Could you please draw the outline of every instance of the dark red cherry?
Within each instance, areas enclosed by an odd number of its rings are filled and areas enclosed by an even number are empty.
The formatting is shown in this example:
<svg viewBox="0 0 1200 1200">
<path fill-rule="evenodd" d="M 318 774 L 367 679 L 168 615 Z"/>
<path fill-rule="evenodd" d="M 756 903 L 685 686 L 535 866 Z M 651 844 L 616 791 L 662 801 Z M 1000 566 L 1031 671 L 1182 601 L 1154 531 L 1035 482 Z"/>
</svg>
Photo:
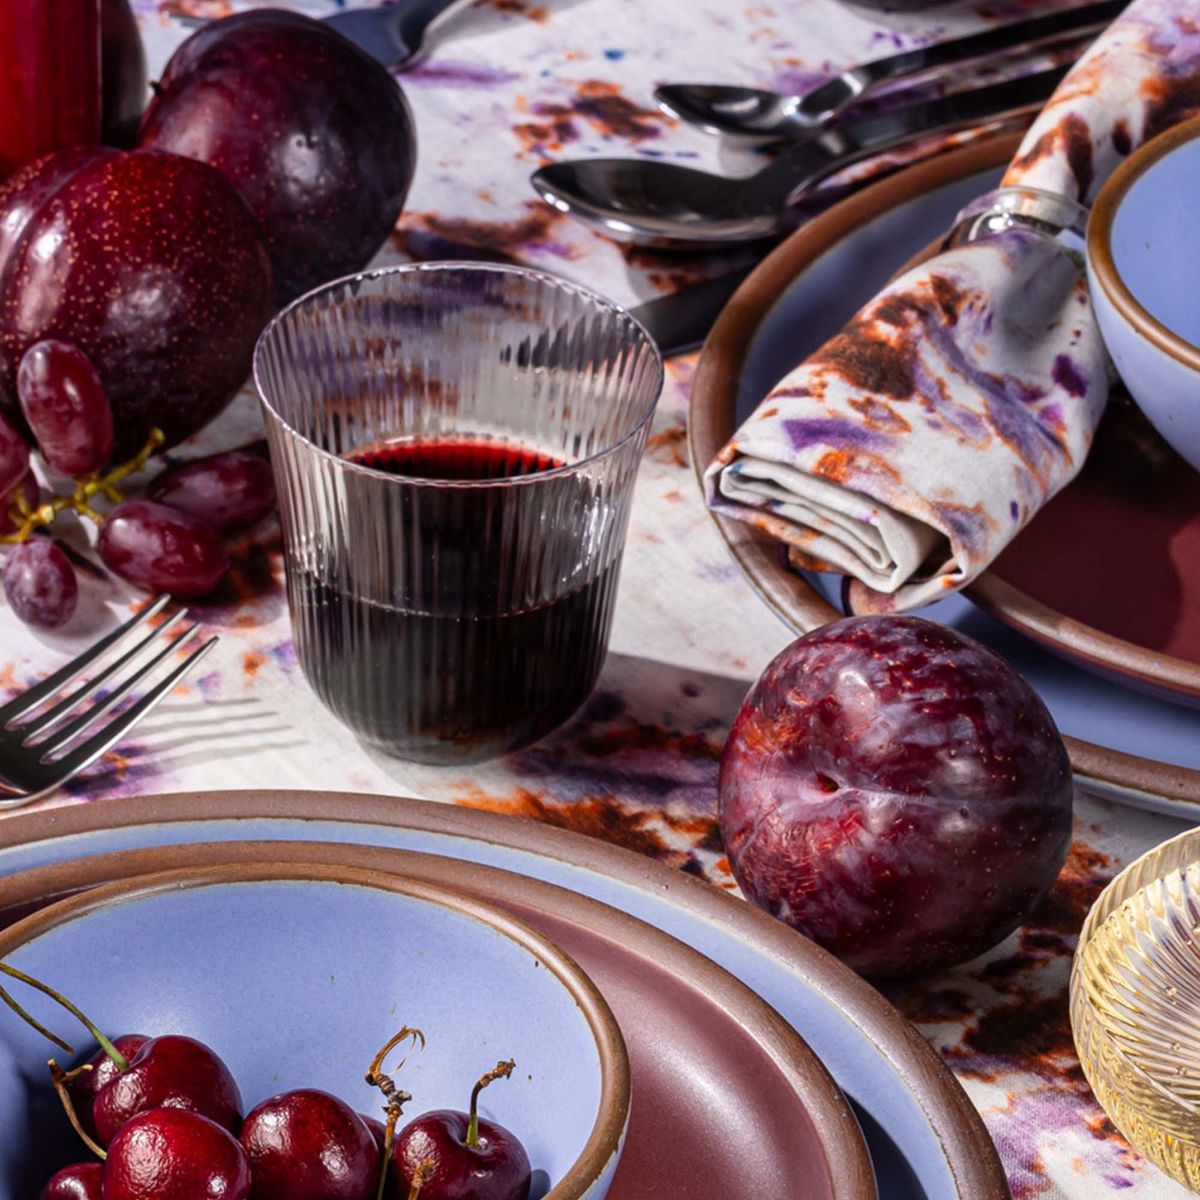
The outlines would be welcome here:
<svg viewBox="0 0 1200 1200">
<path fill-rule="evenodd" d="M 503 1126 L 477 1117 L 477 1104 L 480 1091 L 496 1079 L 509 1077 L 515 1064 L 511 1061 L 502 1063 L 479 1080 L 472 1092 L 469 1112 L 436 1109 L 413 1120 L 399 1132 L 393 1145 L 391 1164 L 401 1200 L 419 1193 L 419 1200 L 527 1200 L 532 1174 L 527 1153 L 518 1138 Z"/>
<path fill-rule="evenodd" d="M 98 1162 L 84 1162 L 70 1165 L 59 1170 L 44 1187 L 39 1195 L 39 1200 L 102 1200 L 102 1164 Z"/>
<path fill-rule="evenodd" d="M 364 1114 L 359 1114 L 361 1119 L 370 1131 L 381 1154 L 383 1153 L 385 1147 L 386 1137 L 386 1127 L 382 1122 L 374 1117 Z"/>
<path fill-rule="evenodd" d="M 92 1069 L 83 1071 L 70 1082 L 68 1089 L 77 1117 L 90 1135 L 95 1136 L 96 1132 L 93 1116 L 93 1108 L 96 1094 L 121 1072 L 115 1062 L 104 1050 L 98 1050 L 86 1064 Z M 131 1061 L 148 1039 L 148 1035 L 128 1034 L 112 1040 L 117 1050 Z"/>
<path fill-rule="evenodd" d="M 477 1144 L 468 1146 L 469 1114 L 454 1110 L 435 1110 L 418 1117 L 399 1132 L 393 1148 L 393 1163 L 401 1183 L 400 1196 L 403 1200 L 422 1164 L 431 1160 L 433 1165 L 427 1181 L 420 1189 L 420 1200 L 526 1200 L 531 1182 L 531 1168 L 525 1150 L 514 1134 L 494 1122 L 479 1119 Z"/>
<path fill-rule="evenodd" d="M 212 1121 L 196 1113 L 170 1108 L 162 1108 L 140 1114 L 127 1122 L 112 1140 L 103 1170 L 103 1200 L 245 1200 L 251 1189 L 251 1170 L 244 1151 L 231 1134 Z"/>
<path fill-rule="evenodd" d="M 119 1073 L 97 1092 L 93 1107 L 94 1120 L 99 1142 L 108 1146 L 125 1124 L 138 1115 L 156 1109 L 186 1110 L 206 1117 L 235 1134 L 241 1124 L 242 1104 L 239 1089 L 227 1066 L 211 1049 L 199 1041 L 178 1034 L 147 1039 L 130 1061 L 129 1069 Z"/>
<path fill-rule="evenodd" d="M 365 1200 L 374 1194 L 379 1179 L 380 1155 L 373 1132 L 356 1112 L 337 1097 L 316 1089 L 301 1089 L 270 1098 L 248 1113 L 239 1138 L 251 1165 L 254 1200 Z"/>
</svg>

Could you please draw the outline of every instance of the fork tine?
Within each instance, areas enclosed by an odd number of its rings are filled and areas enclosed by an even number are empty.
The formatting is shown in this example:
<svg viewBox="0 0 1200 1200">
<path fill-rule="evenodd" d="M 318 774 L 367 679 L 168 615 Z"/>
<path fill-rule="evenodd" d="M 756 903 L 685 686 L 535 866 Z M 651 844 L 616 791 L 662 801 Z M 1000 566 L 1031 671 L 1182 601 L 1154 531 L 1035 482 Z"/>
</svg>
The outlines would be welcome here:
<svg viewBox="0 0 1200 1200">
<path fill-rule="evenodd" d="M 143 652 L 150 644 L 166 636 L 186 616 L 187 610 L 183 609 L 152 630 L 133 647 L 100 673 L 34 720 L 16 724 L 14 732 L 28 734 L 23 743 L 27 745 L 35 735 L 48 732 L 71 712 L 93 695 L 111 678 Z"/>
<path fill-rule="evenodd" d="M 126 694 L 177 649 L 182 649 L 185 643 L 193 637 L 201 626 L 195 623 L 163 648 L 113 689 L 109 694 L 68 723 L 31 747 L 40 753 L 42 762 L 46 762 L 49 756 L 69 743 L 119 704 Z"/>
<path fill-rule="evenodd" d="M 213 637 L 193 651 L 191 655 L 150 692 L 91 738 L 52 765 L 61 768 L 60 782 L 72 777 L 87 767 L 122 738 L 127 731 L 158 705 L 175 686 L 216 644 L 218 639 Z"/>
<path fill-rule="evenodd" d="M 40 704 L 71 683 L 98 658 L 130 632 L 159 613 L 169 602 L 169 597 L 162 596 L 49 677 L 26 690 L 0 709 L 0 728 L 7 726 L 12 720 Z"/>
</svg>

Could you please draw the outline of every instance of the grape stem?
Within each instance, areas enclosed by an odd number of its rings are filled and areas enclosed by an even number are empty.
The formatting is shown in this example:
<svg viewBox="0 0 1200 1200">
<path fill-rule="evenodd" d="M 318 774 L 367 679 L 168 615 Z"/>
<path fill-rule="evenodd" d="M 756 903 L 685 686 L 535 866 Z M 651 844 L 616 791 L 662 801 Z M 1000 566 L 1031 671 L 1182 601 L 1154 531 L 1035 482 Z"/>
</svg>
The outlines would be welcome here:
<svg viewBox="0 0 1200 1200">
<path fill-rule="evenodd" d="M 59 513 L 69 509 L 101 526 L 105 517 L 91 506 L 91 499 L 100 494 L 116 505 L 125 498 L 116 486 L 129 476 L 142 470 L 155 450 L 165 442 L 165 436 L 161 430 L 154 427 L 142 449 L 131 459 L 103 475 L 97 473 L 76 482 L 75 490 L 69 495 L 56 495 L 49 501 L 36 507 L 31 507 L 20 489 L 10 499 L 13 504 L 11 520 L 17 527 L 13 533 L 0 537 L 0 544 L 19 544 L 27 540 L 39 527 L 52 525 Z"/>
<path fill-rule="evenodd" d="M 469 1107 L 469 1123 L 466 1138 L 467 1147 L 475 1150 L 479 1145 L 479 1125 L 477 1108 L 479 1093 L 491 1083 L 501 1078 L 508 1079 L 515 1068 L 515 1060 L 511 1060 L 499 1062 L 494 1069 L 481 1077 L 472 1090 Z"/>
<path fill-rule="evenodd" d="M 374 1200 L 383 1200 L 397 1122 L 402 1114 L 403 1105 L 412 1099 L 411 1094 L 397 1088 L 394 1079 L 383 1072 L 383 1064 L 386 1057 L 397 1045 L 406 1040 L 411 1040 L 414 1048 L 424 1050 L 426 1043 L 425 1035 L 418 1029 L 405 1026 L 383 1046 L 372 1061 L 365 1076 L 366 1081 L 370 1086 L 379 1088 L 387 1102 L 385 1109 L 386 1116 L 384 1145 L 379 1180 Z M 397 1071 L 403 1068 L 407 1060 L 407 1055 L 392 1070 Z"/>
</svg>

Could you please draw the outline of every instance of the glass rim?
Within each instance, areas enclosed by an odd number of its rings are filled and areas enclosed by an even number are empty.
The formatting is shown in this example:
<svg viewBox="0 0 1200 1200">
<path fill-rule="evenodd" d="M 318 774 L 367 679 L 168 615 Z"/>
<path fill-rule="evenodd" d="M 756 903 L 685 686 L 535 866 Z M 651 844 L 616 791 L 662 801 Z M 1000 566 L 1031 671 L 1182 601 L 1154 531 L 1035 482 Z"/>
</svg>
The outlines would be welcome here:
<svg viewBox="0 0 1200 1200">
<path fill-rule="evenodd" d="M 449 489 L 523 486 L 563 477 L 611 457 L 639 435 L 654 417 L 666 379 L 663 355 L 647 329 L 628 309 L 598 292 L 553 272 L 518 265 L 467 260 L 441 260 L 418 263 L 394 264 L 354 273 L 324 282 L 291 301 L 272 317 L 255 342 L 252 363 L 252 379 L 260 403 L 274 422 L 313 453 L 330 459 L 349 472 L 412 487 Z M 568 291 L 615 316 L 625 318 L 651 351 L 658 379 L 651 399 L 628 431 L 612 443 L 573 463 L 526 474 L 487 479 L 449 479 L 395 474 L 359 463 L 321 447 L 286 420 L 268 395 L 260 372 L 265 345 L 293 311 L 328 293 L 348 285 L 392 276 L 465 271 L 515 276 Z"/>
</svg>

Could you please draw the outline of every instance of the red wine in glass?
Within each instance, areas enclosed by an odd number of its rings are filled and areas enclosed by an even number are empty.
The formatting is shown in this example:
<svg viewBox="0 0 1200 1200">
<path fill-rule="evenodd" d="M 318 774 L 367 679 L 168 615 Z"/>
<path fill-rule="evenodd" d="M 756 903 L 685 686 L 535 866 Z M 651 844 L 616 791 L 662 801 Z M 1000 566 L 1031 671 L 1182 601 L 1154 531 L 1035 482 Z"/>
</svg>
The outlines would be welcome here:
<svg viewBox="0 0 1200 1200">
<path fill-rule="evenodd" d="M 380 604 L 300 572 L 291 583 L 298 651 L 317 694 L 367 741 L 416 762 L 479 761 L 530 744 L 563 722 L 590 694 L 603 660 L 618 572 L 616 560 L 545 603 L 507 605 L 514 548 L 525 537 L 545 538 L 547 556 L 560 555 L 579 534 L 570 519 L 573 494 L 587 484 L 576 477 L 563 479 L 560 526 L 539 514 L 537 530 L 521 528 L 529 516 L 512 488 L 473 485 L 510 481 L 561 468 L 563 461 L 532 448 L 498 440 L 457 437 L 393 442 L 357 449 L 344 456 L 349 461 L 399 478 L 445 481 L 445 503 L 415 504 L 406 522 L 414 575 L 407 589 L 415 596 L 438 595 L 440 612 Z"/>
<path fill-rule="evenodd" d="M 0 181 L 33 159 L 70 145 L 99 143 L 101 127 L 101 43 L 100 0 L 0 0 Z"/>
</svg>

